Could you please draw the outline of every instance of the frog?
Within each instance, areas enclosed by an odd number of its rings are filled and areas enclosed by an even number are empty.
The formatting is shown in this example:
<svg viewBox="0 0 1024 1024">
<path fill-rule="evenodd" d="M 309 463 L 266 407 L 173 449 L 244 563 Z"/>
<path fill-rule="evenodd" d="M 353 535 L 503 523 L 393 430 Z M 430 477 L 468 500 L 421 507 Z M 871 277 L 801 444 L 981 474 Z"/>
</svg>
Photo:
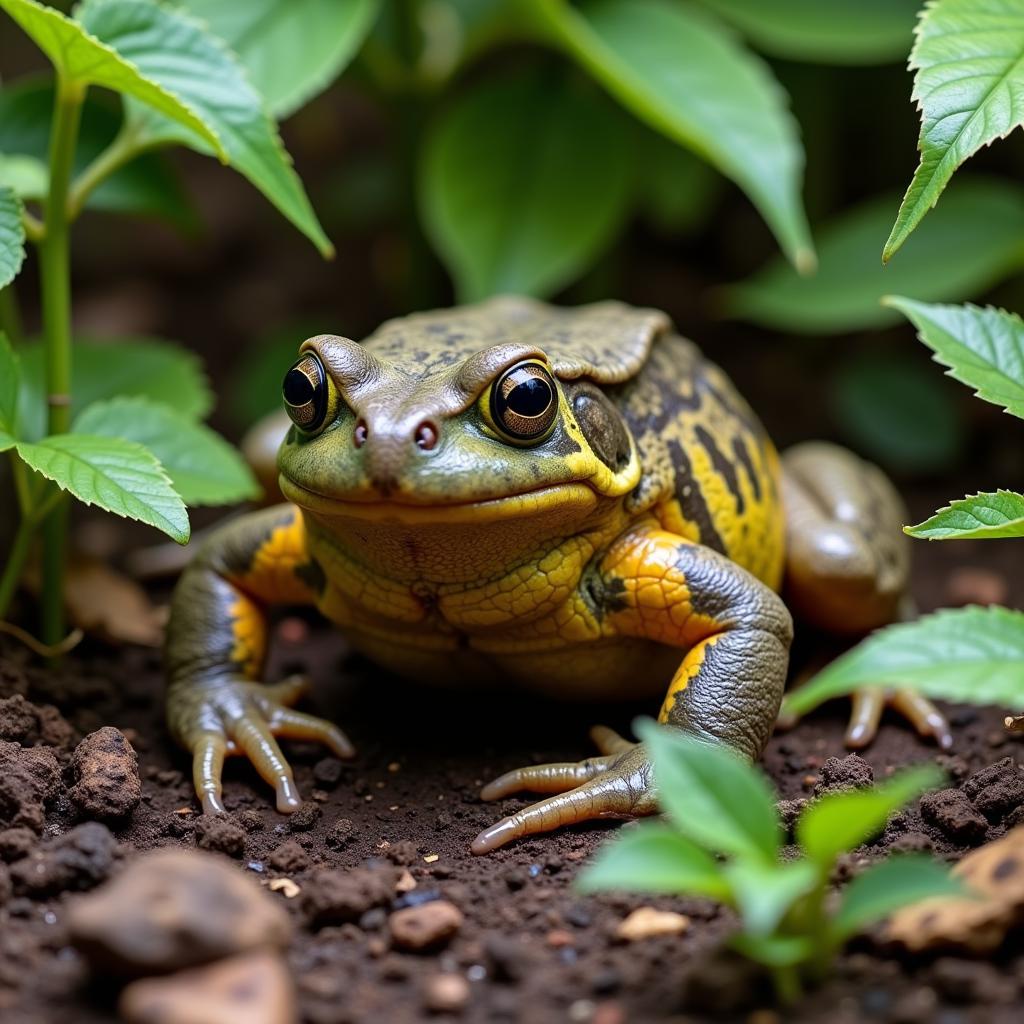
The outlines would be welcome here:
<svg viewBox="0 0 1024 1024">
<path fill-rule="evenodd" d="M 388 321 L 361 343 L 335 334 L 305 339 L 282 385 L 289 425 L 275 460 L 283 503 L 237 517 L 214 531 L 184 572 L 173 593 L 166 643 L 167 717 L 172 735 L 191 754 L 195 789 L 205 813 L 223 813 L 222 772 L 227 755 L 244 755 L 275 791 L 278 811 L 294 812 L 301 800 L 280 739 L 315 741 L 344 759 L 356 752 L 340 726 L 294 707 L 308 688 L 303 678 L 264 682 L 269 612 L 277 606 L 312 605 L 376 666 L 425 685 L 505 686 L 577 700 L 662 699 L 657 720 L 666 728 L 727 747 L 750 762 L 759 758 L 776 723 L 787 677 L 794 618 L 837 636 L 856 637 L 907 615 L 909 558 L 901 496 L 880 469 L 836 444 L 809 440 L 781 453 L 724 372 L 678 331 L 664 312 L 611 300 L 565 308 L 505 295 L 470 305 L 417 313 Z M 658 810 L 651 760 L 645 747 L 602 725 L 590 731 L 597 753 L 580 761 L 521 766 L 482 787 L 485 802 L 525 792 L 542 797 L 480 832 L 470 849 L 482 855 L 515 840 L 594 819 L 640 817 Z M 845 742 L 854 749 L 870 743 L 889 705 L 944 748 L 952 742 L 948 723 L 934 704 L 910 692 L 868 686 L 855 695 Z"/>
</svg>

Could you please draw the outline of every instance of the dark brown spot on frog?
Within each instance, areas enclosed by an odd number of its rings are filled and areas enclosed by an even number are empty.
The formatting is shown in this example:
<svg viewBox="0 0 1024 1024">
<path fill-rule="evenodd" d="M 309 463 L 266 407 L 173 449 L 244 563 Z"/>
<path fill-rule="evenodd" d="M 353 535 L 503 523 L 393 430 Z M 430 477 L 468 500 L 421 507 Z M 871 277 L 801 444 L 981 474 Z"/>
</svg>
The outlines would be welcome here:
<svg viewBox="0 0 1024 1024">
<path fill-rule="evenodd" d="M 752 491 L 756 501 L 761 501 L 761 487 L 759 474 L 755 470 L 749 451 L 742 437 L 737 436 L 733 438 L 732 447 L 734 455 L 746 473 Z"/>
<path fill-rule="evenodd" d="M 295 575 L 318 596 L 322 595 L 326 587 L 326 574 L 319 562 L 311 557 L 309 561 L 295 567 Z"/>
<path fill-rule="evenodd" d="M 690 460 L 679 440 L 671 439 L 666 444 L 674 469 L 677 488 L 677 498 L 685 518 L 697 526 L 701 543 L 720 552 L 725 553 L 725 544 L 715 526 L 702 492 L 694 477 Z"/>
<path fill-rule="evenodd" d="M 708 454 L 715 472 L 723 478 L 730 492 L 736 500 L 736 515 L 742 515 L 745 510 L 745 501 L 739 482 L 735 466 L 720 450 L 714 438 L 706 428 L 698 424 L 695 428 L 695 434 L 698 441 Z"/>
</svg>

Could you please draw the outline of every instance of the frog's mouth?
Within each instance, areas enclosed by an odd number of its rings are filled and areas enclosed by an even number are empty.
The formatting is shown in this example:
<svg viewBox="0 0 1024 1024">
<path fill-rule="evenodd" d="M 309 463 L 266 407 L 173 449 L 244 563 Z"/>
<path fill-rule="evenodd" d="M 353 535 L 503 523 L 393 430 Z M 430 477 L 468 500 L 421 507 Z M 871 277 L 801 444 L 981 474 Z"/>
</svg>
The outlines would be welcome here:
<svg viewBox="0 0 1024 1024">
<path fill-rule="evenodd" d="M 349 518 L 367 521 L 395 522 L 405 524 L 477 524 L 515 518 L 526 519 L 556 511 L 572 519 L 583 517 L 596 509 L 602 499 L 587 483 L 571 482 L 549 485 L 512 495 L 464 502 L 446 502 L 437 499 L 430 504 L 416 504 L 395 499 L 383 500 L 378 497 L 363 499 L 330 497 L 298 484 L 281 473 L 280 486 L 285 497 L 305 510 L 328 517 Z"/>
</svg>

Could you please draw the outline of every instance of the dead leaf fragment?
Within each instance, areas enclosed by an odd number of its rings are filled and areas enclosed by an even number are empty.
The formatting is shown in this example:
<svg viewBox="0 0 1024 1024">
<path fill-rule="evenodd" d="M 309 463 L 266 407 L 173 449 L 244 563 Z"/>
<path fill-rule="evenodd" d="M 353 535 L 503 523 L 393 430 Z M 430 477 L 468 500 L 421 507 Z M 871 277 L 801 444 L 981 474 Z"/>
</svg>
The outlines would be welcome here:
<svg viewBox="0 0 1024 1024">
<path fill-rule="evenodd" d="M 292 878 L 283 877 L 271 880 L 268 884 L 268 888 L 272 891 L 279 892 L 287 899 L 292 899 L 299 895 L 301 888 Z"/>
<path fill-rule="evenodd" d="M 997 949 L 1010 929 L 1024 920 L 1024 825 L 1012 830 L 1000 839 L 983 846 L 964 857 L 951 873 L 970 887 L 974 897 L 935 897 L 906 907 L 892 915 L 884 933 L 884 939 L 894 942 L 913 952 L 943 948 L 959 949 L 977 953 L 987 953 Z"/>
<path fill-rule="evenodd" d="M 645 906 L 636 909 L 620 922 L 616 930 L 616 937 L 621 940 L 631 942 L 661 936 L 682 934 L 689 928 L 690 920 L 684 915 L 668 911 L 662 911 L 652 907 Z"/>
</svg>

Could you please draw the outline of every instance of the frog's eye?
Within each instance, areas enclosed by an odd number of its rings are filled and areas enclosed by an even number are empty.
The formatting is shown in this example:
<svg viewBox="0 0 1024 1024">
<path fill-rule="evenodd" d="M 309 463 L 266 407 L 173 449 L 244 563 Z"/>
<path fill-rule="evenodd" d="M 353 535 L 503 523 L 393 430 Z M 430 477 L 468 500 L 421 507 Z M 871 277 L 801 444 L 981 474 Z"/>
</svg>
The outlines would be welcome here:
<svg viewBox="0 0 1024 1024">
<path fill-rule="evenodd" d="M 307 351 L 287 372 L 283 384 L 283 394 L 286 411 L 295 425 L 306 434 L 316 433 L 324 424 L 329 404 L 329 387 L 323 366 L 315 354 Z"/>
<path fill-rule="evenodd" d="M 505 371 L 492 385 L 490 400 L 490 412 L 496 428 L 512 440 L 522 442 L 537 442 L 545 437 L 554 423 L 558 408 L 557 386 L 545 366 L 535 362 L 523 362 Z"/>
</svg>

